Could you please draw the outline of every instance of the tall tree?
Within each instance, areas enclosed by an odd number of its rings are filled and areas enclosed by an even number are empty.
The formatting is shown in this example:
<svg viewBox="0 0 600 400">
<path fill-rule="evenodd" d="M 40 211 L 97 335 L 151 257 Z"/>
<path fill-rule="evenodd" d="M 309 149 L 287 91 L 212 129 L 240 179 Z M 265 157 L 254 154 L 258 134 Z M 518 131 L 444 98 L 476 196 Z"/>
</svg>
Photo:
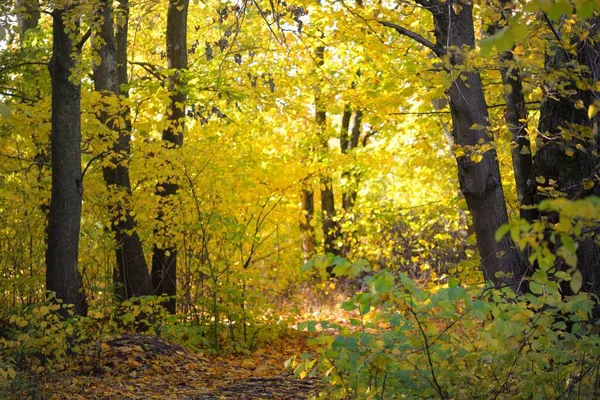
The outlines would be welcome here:
<svg viewBox="0 0 600 400">
<path fill-rule="evenodd" d="M 513 147 L 511 153 L 519 205 L 523 205 L 524 198 L 533 163 L 530 141 L 527 126 L 527 120 L 528 114 L 524 98 L 522 80 L 520 69 L 515 59 L 513 50 L 507 50 L 500 53 L 499 57 L 502 79 L 504 87 L 504 95 L 506 106 L 505 118 L 512 138 Z M 489 32 L 494 34 L 507 25 L 512 14 L 513 0 L 500 0 L 500 19 L 489 28 Z"/>
<path fill-rule="evenodd" d="M 312 187 L 308 182 L 304 182 L 301 193 L 301 203 L 302 213 L 300 219 L 300 226 L 303 254 L 305 263 L 312 256 L 315 254 L 316 245 L 315 242 L 315 232 L 313 223 L 314 213 L 314 193 Z"/>
<path fill-rule="evenodd" d="M 82 183 L 81 162 L 80 104 L 81 87 L 73 73 L 86 35 L 77 43 L 73 43 L 73 37 L 65 31 L 66 25 L 75 25 L 76 29 L 69 31 L 77 34 L 80 20 L 72 13 L 74 6 L 53 10 L 53 54 L 49 65 L 52 88 L 52 122 L 51 141 L 52 163 L 52 189 L 49 216 L 47 257 L 46 289 L 55 292 L 58 299 L 62 299 L 66 304 L 74 304 L 76 313 L 84 314 L 87 308 L 85 295 L 82 290 L 80 276 L 78 272 L 78 253 L 83 187 Z"/>
<path fill-rule="evenodd" d="M 339 255 L 340 251 L 336 244 L 336 240 L 338 236 L 339 230 L 336 220 L 336 216 L 335 201 L 331 177 L 326 170 L 321 172 L 319 176 L 321 201 L 322 221 L 322 227 L 324 238 L 324 252 Z M 317 128 L 317 136 L 321 146 L 320 152 L 325 152 L 329 151 L 329 140 L 326 130 L 327 114 L 322 93 L 320 87 L 317 87 L 315 94 L 315 120 Z M 325 47 L 321 45 L 316 48 L 315 56 L 317 64 L 320 68 L 324 63 L 324 57 Z"/>
<path fill-rule="evenodd" d="M 480 75 L 478 71 L 461 68 L 465 63 L 464 49 L 474 49 L 475 42 L 473 20 L 473 3 L 465 1 L 444 2 L 437 0 L 414 0 L 432 14 L 434 23 L 435 44 L 420 35 L 390 21 L 380 20 L 381 24 L 394 29 L 399 33 L 407 36 L 433 51 L 440 58 L 448 58 L 451 67 L 449 71 L 453 78 L 448 93 L 453 127 L 452 131 L 455 145 L 464 153 L 458 153 L 456 158 L 460 187 L 465 197 L 473 222 L 484 275 L 486 279 L 498 286 L 508 285 L 519 291 L 521 279 L 525 269 L 519 251 L 507 236 L 498 243 L 494 236 L 498 228 L 508 222 L 507 212 L 503 192 L 498 161 L 493 138 L 488 131 L 489 124 L 487 107 Z"/>
<path fill-rule="evenodd" d="M 131 124 L 127 110 L 119 108 L 101 112 L 100 120 L 112 132 L 104 137 L 109 149 L 106 154 L 109 163 L 103 163 L 103 176 L 108 189 L 116 194 L 110 204 L 111 226 L 116 242 L 115 246 L 117 267 L 115 272 L 117 293 L 122 299 L 155 293 L 144 255 L 141 241 L 136 230 L 136 226 L 130 205 L 131 193 L 128 160 L 131 153 Z M 127 82 L 126 69 L 122 67 L 127 61 L 127 42 L 122 40 L 126 33 L 126 24 L 121 29 L 121 48 L 117 45 L 113 20 L 112 0 L 102 0 L 98 14 L 101 21 L 97 50 L 101 61 L 94 69 L 93 77 L 95 88 L 107 100 L 105 104 L 111 104 L 110 99 L 116 99 L 118 104 L 121 83 Z M 124 80 L 120 74 L 125 74 Z"/>
<path fill-rule="evenodd" d="M 574 200 L 593 195 L 600 196 L 600 186 L 597 178 L 600 171 L 600 161 L 598 155 L 600 148 L 600 137 L 597 132 L 600 121 L 600 116 L 589 112 L 590 108 L 596 107 L 600 94 L 592 89 L 600 70 L 600 44 L 593 39 L 600 33 L 600 18 L 596 17 L 589 21 L 578 24 L 576 28 L 587 34 L 573 34 L 569 41 L 562 38 L 558 28 L 546 17 L 546 21 L 553 36 L 553 43 L 547 51 L 545 65 L 546 81 L 544 85 L 544 98 L 540 107 L 538 146 L 534 158 L 533 168 L 527 189 L 526 198 L 532 206 L 547 198 L 559 196 Z M 582 289 L 600 296 L 600 247 L 593 237 L 584 235 L 578 242 L 577 255 L 577 266 L 583 277 Z M 555 215 L 542 214 L 534 207 L 528 207 L 525 216 L 530 222 L 542 218 L 554 223 L 558 222 Z M 557 266 L 557 270 L 571 270 L 560 261 Z"/>
<path fill-rule="evenodd" d="M 37 27 L 40 17 L 40 13 L 39 4 L 38 0 L 15 0 L 15 7 L 17 11 L 17 17 L 19 28 L 19 37 L 22 44 L 25 37 L 26 32 Z"/>
<path fill-rule="evenodd" d="M 167 151 L 180 147 L 183 143 L 185 124 L 185 109 L 184 105 L 186 98 L 182 85 L 182 70 L 187 69 L 187 21 L 189 0 L 170 0 L 168 7 L 166 38 L 168 68 L 174 70 L 170 78 L 170 99 L 169 116 L 170 124 L 168 128 L 163 131 L 162 137 Z M 164 235 L 167 244 L 160 246 L 154 244 L 152 262 L 152 280 L 157 294 L 171 296 L 170 300 L 166 303 L 166 307 L 170 313 L 175 313 L 176 307 L 175 297 L 176 293 L 177 247 L 167 231 Z M 160 183 L 157 193 L 162 199 L 162 207 L 173 207 L 172 200 L 178 189 L 174 177 L 170 177 L 164 182 Z M 163 212 L 158 218 L 164 218 Z"/>
</svg>

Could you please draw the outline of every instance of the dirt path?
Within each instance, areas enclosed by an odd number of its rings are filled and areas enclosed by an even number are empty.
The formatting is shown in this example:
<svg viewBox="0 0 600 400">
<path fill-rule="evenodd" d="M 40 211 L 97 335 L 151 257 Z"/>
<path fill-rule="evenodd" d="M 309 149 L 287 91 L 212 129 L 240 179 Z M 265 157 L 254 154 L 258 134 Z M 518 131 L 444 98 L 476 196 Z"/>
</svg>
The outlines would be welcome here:
<svg viewBox="0 0 600 400">
<path fill-rule="evenodd" d="M 88 356 L 83 365 L 58 373 L 46 375 L 27 397 L 51 399 L 181 399 L 191 400 L 252 399 L 305 399 L 318 394 L 322 386 L 317 379 L 300 380 L 284 369 L 283 363 L 292 356 L 310 351 L 306 334 L 296 333 L 278 340 L 248 356 L 209 357 L 166 342 L 156 337 L 141 335 L 130 335 L 101 344 L 96 355 Z M 16 398 L 22 398 L 23 393 L 15 393 Z"/>
</svg>

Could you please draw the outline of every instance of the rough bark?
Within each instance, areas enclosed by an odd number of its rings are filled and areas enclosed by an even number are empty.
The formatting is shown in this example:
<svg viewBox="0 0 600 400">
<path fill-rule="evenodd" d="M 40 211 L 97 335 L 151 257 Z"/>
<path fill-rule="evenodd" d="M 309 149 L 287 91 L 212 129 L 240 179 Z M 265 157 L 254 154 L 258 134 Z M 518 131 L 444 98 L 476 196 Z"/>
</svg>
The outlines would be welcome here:
<svg viewBox="0 0 600 400">
<path fill-rule="evenodd" d="M 20 42 L 22 43 L 25 37 L 26 32 L 37 27 L 39 20 L 41 15 L 38 0 L 15 0 L 15 7 L 17 11 L 17 18 L 19 29 L 19 34 Z"/>
<path fill-rule="evenodd" d="M 109 206 L 111 221 L 111 226 L 116 242 L 115 250 L 116 254 L 117 269 L 114 274 L 116 278 L 115 286 L 117 295 L 123 299 L 140 296 L 153 294 L 154 290 L 144 255 L 141 241 L 135 230 L 136 226 L 129 203 L 131 196 L 131 188 L 128 161 L 131 151 L 130 123 L 124 122 L 129 120 L 128 115 L 123 115 L 119 110 L 111 112 L 103 111 L 99 119 L 115 134 L 101 138 L 108 142 L 110 153 L 106 156 L 110 162 L 110 166 L 103 164 L 102 172 L 106 184 L 109 190 L 117 193 L 122 192 L 124 196 L 117 196 L 122 200 L 112 201 Z M 126 73 L 126 69 L 119 71 L 118 49 L 115 37 L 112 15 L 112 0 L 103 0 L 99 16 L 102 20 L 99 35 L 101 45 L 96 49 L 102 62 L 94 68 L 93 78 L 96 91 L 107 97 L 120 97 L 120 73 Z"/>
<path fill-rule="evenodd" d="M 600 196 L 600 186 L 597 178 L 599 171 L 599 137 L 592 129 L 600 123 L 599 115 L 591 119 L 587 116 L 589 107 L 599 97 L 599 93 L 578 88 L 573 78 L 563 78 L 563 82 L 549 82 L 545 87 L 545 95 L 541 105 L 538 129 L 540 133 L 526 196 L 529 205 L 535 205 L 547 198 L 559 195 L 574 200 L 593 195 Z M 568 52 L 559 44 L 552 47 L 547 56 L 545 66 L 549 77 L 555 71 L 562 71 L 565 77 L 574 76 L 574 71 L 581 71 L 578 80 L 591 83 L 597 81 L 600 70 L 600 45 L 588 39 L 581 41 L 576 36 L 571 44 L 577 49 L 575 54 Z M 593 237 L 578 238 L 577 267 L 583 276 L 583 285 L 581 290 L 600 295 L 600 248 Z M 541 214 L 537 209 L 529 209 L 525 217 L 530 221 L 543 218 L 552 223 L 558 222 L 555 214 Z M 587 29 L 593 30 L 588 37 L 593 38 L 599 31 L 598 24 L 600 18 L 595 18 Z M 570 270 L 560 262 L 556 266 L 558 270 Z M 585 187 L 585 181 L 595 182 L 592 186 Z M 564 289 L 567 294 L 570 290 L 566 284 Z"/>
<path fill-rule="evenodd" d="M 53 49 L 52 58 L 49 65 L 52 89 L 52 122 L 51 141 L 52 163 L 52 188 L 49 217 L 48 236 L 48 246 L 46 256 L 46 289 L 55 292 L 57 298 L 68 304 L 74 304 L 75 310 L 78 314 L 85 314 L 87 308 L 85 296 L 82 290 L 80 276 L 78 272 L 78 251 L 83 190 L 81 170 L 81 154 L 80 109 L 81 87 L 70 80 L 76 62 L 75 58 L 79 52 L 65 31 L 63 16 L 66 10 L 53 10 Z"/>
<path fill-rule="evenodd" d="M 497 243 L 494 236 L 497 229 L 508 221 L 497 156 L 492 137 L 485 128 L 489 126 L 488 113 L 480 75 L 477 71 L 460 72 L 453 68 L 454 80 L 448 91 L 453 128 L 454 144 L 464 149 L 466 154 L 456 158 L 457 162 L 460 187 L 466 199 L 473 220 L 484 276 L 496 286 L 508 285 L 517 290 L 525 269 L 518 250 L 507 236 Z M 464 62 L 463 47 L 473 48 L 475 43 L 472 14 L 473 4 L 468 2 L 457 1 L 444 3 L 436 2 L 430 10 L 434 16 L 436 44 L 437 49 L 442 55 L 450 52 L 450 61 L 453 66 L 461 66 Z M 480 154 L 482 158 L 478 163 L 471 157 L 472 151 L 486 144 L 492 145 L 491 149 Z"/>
<path fill-rule="evenodd" d="M 187 19 L 189 0 L 169 0 L 166 39 L 168 68 L 174 70 L 174 74 L 171 78 L 170 87 L 171 92 L 169 113 L 170 125 L 162 134 L 162 139 L 165 143 L 165 151 L 171 151 L 182 145 L 183 139 L 185 111 L 183 105 L 186 99 L 185 95 L 181 90 L 181 84 L 180 71 L 187 68 Z M 153 248 L 152 265 L 152 280 L 157 294 L 171 296 L 171 298 L 165 305 L 169 312 L 176 313 L 176 279 L 177 249 L 169 232 L 162 232 L 166 245 L 159 246 L 155 244 Z M 173 177 L 169 177 L 165 182 L 160 183 L 157 193 L 161 198 L 162 207 L 174 207 L 172 200 L 178 190 L 178 186 Z M 170 223 L 165 220 L 165 227 L 169 228 Z M 158 218 L 164 218 L 164 212 Z"/>
</svg>

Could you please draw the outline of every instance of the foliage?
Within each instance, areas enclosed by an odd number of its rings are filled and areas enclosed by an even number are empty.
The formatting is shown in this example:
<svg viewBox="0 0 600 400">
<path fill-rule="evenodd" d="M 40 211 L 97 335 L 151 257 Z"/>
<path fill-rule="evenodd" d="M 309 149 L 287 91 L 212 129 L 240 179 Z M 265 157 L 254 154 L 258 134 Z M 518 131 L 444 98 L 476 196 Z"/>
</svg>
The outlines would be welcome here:
<svg viewBox="0 0 600 400">
<path fill-rule="evenodd" d="M 323 321 L 306 322 L 300 327 L 313 331 L 320 328 L 324 332 L 314 341 L 321 346 L 315 359 L 307 355 L 288 361 L 298 376 L 321 375 L 332 386 L 330 396 L 337 398 L 394 398 L 398 396 L 454 398 L 502 397 L 521 398 L 562 398 L 593 397 L 599 388 L 597 383 L 600 342 L 595 324 L 590 321 L 590 314 L 596 302 L 588 295 L 581 293 L 562 300 L 558 284 L 544 282 L 544 292 L 516 297 L 512 291 L 487 289 L 477 295 L 463 287 L 453 277 L 440 290 L 428 291 L 421 289 L 404 274 L 381 271 L 365 279 L 369 289 L 352 297 L 340 306 L 349 316 L 349 325 L 344 326 Z"/>
</svg>

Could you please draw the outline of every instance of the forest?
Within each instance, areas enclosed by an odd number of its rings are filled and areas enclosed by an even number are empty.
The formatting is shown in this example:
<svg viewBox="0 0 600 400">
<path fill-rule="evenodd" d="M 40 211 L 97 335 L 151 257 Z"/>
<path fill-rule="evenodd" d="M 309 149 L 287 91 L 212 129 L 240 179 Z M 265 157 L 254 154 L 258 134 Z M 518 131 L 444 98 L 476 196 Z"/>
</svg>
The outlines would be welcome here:
<svg viewBox="0 0 600 400">
<path fill-rule="evenodd" d="M 384 399 L 417 398 L 464 399 L 600 399 L 600 0 L 0 0 L 0 399 Z"/>
</svg>

